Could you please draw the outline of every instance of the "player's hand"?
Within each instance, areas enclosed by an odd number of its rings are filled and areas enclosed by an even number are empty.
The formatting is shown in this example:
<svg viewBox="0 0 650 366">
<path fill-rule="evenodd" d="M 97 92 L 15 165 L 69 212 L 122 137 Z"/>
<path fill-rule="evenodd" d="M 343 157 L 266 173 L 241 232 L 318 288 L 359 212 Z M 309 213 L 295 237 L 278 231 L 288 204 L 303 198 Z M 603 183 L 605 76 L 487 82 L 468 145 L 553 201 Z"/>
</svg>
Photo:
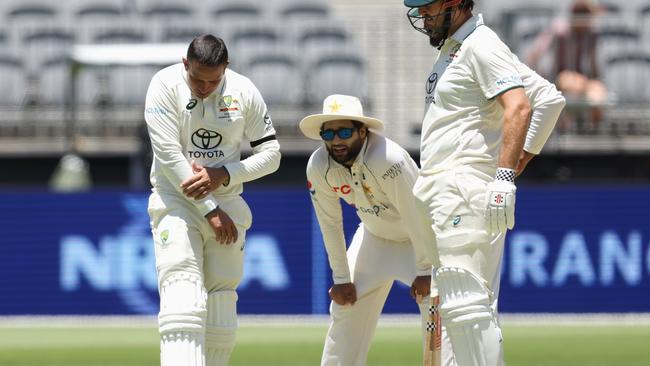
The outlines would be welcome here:
<svg viewBox="0 0 650 366">
<path fill-rule="evenodd" d="M 500 233 L 504 233 L 509 229 L 513 229 L 515 222 L 515 215 L 514 217 L 516 187 L 513 182 L 497 179 L 487 185 L 486 200 L 487 204 L 486 206 L 485 217 L 488 231 L 493 234 Z"/>
<path fill-rule="evenodd" d="M 425 296 L 429 295 L 430 291 L 431 283 L 431 278 L 430 274 L 425 276 L 417 276 L 414 280 L 410 288 L 410 294 L 412 298 L 416 299 L 417 296 Z"/>
<path fill-rule="evenodd" d="M 237 242 L 238 233 L 236 227 L 234 223 L 227 213 L 219 208 L 212 212 L 206 217 L 215 234 L 217 242 L 224 244 L 231 244 Z"/>
<path fill-rule="evenodd" d="M 202 166 L 193 161 L 191 163 L 194 175 L 181 183 L 181 187 L 183 190 L 183 194 L 190 198 L 193 198 L 197 200 L 205 198 L 208 194 L 221 186 L 229 180 L 229 175 L 226 169 L 222 167 L 214 168 Z"/>
<path fill-rule="evenodd" d="M 528 164 L 535 156 L 535 154 L 533 154 L 522 149 L 522 153 L 520 155 L 517 165 L 516 171 L 516 175 L 517 177 L 522 174 Z"/>
<path fill-rule="evenodd" d="M 349 304 L 354 305 L 357 299 L 356 292 L 356 286 L 352 283 L 346 283 L 344 284 L 334 284 L 329 290 L 329 295 L 331 300 L 340 305 L 344 305 Z"/>
</svg>

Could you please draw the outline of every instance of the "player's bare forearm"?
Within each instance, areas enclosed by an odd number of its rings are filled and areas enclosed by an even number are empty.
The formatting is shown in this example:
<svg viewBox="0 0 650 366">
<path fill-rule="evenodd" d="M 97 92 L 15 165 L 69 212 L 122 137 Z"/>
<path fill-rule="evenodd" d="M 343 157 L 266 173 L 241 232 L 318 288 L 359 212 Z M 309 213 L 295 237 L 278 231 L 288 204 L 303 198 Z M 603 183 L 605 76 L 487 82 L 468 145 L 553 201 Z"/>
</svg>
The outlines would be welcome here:
<svg viewBox="0 0 650 366">
<path fill-rule="evenodd" d="M 528 164 L 536 155 L 529 152 L 525 150 L 522 150 L 517 166 L 516 173 L 517 176 L 521 175 L 522 173 L 525 169 Z"/>
<path fill-rule="evenodd" d="M 524 145 L 529 123 L 532 113 L 532 109 L 523 88 L 514 88 L 498 96 L 497 99 L 504 109 L 504 113 L 502 143 L 499 159 L 498 166 L 505 168 L 516 169 L 519 158 Z"/>
</svg>

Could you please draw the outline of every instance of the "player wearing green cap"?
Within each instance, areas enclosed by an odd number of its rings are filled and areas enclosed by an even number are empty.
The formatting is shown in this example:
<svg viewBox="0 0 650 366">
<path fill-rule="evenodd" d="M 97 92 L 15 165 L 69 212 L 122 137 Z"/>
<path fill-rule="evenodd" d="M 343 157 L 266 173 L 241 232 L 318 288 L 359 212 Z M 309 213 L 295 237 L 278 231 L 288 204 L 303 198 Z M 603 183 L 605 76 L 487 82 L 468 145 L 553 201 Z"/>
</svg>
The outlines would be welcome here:
<svg viewBox="0 0 650 366">
<path fill-rule="evenodd" d="M 554 86 L 542 78 L 520 61 L 490 28 L 484 25 L 481 14 L 473 15 L 474 0 L 404 0 L 408 18 L 414 28 L 428 37 L 431 45 L 440 50 L 425 84 L 425 115 L 423 120 L 421 140 L 421 171 L 413 190 L 419 201 L 422 215 L 429 218 L 434 229 L 441 266 L 435 272 L 435 281 L 440 299 L 440 314 L 443 326 L 443 364 L 465 366 L 492 366 L 504 364 L 502 338 L 497 315 L 497 306 L 501 264 L 506 233 L 514 227 L 516 187 L 515 178 L 546 142 L 564 105 L 564 99 Z"/>
</svg>

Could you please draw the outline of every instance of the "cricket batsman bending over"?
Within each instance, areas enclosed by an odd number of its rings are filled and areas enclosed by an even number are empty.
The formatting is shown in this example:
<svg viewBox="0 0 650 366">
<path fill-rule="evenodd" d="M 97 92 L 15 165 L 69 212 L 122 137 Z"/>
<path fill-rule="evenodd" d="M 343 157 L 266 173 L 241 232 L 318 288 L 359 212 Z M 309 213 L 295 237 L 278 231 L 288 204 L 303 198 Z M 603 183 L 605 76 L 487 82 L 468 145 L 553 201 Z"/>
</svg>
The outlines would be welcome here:
<svg viewBox="0 0 650 366">
<path fill-rule="evenodd" d="M 394 142 L 377 133 L 384 129 L 383 121 L 364 116 L 359 98 L 343 95 L 331 95 L 324 100 L 323 114 L 311 115 L 301 121 L 299 126 L 305 137 L 324 141 L 324 145 L 311 155 L 307 168 L 308 185 L 333 274 L 333 285 L 329 291 L 331 302 L 331 322 L 325 342 L 321 365 L 352 366 L 365 365 L 370 344 L 382 309 L 393 282 L 397 280 L 411 286 L 411 295 L 428 295 L 435 242 L 430 225 L 416 214 L 416 201 L 411 191 L 418 174 L 418 167 L 406 151 Z M 342 212 L 339 199 L 355 207 L 361 222 L 346 253 L 346 245 L 342 223 Z M 424 323 L 428 316 L 428 304 L 420 304 L 420 310 Z"/>
<path fill-rule="evenodd" d="M 440 51 L 425 84 L 425 111 L 421 140 L 421 172 L 412 192 L 417 196 L 423 214 L 432 220 L 441 267 L 437 269 L 435 278 L 440 298 L 440 315 L 457 364 L 461 366 L 494 366 L 504 364 L 502 338 L 497 316 L 497 305 L 501 263 L 506 232 L 514 227 L 515 198 L 516 194 L 515 177 L 540 150 L 550 134 L 565 103 L 564 99 L 553 86 L 520 62 L 492 30 L 483 24 L 481 15 L 472 15 L 474 0 L 404 0 L 412 26 L 428 37 L 429 43 Z M 452 365 L 454 361 L 446 351 L 443 341 L 443 365 Z"/>
<path fill-rule="evenodd" d="M 279 145 L 265 104 L 259 92 L 249 79 L 228 69 L 228 51 L 222 39 L 210 35 L 202 35 L 192 41 L 183 62 L 163 69 L 154 76 L 147 92 L 145 116 L 154 156 L 151 172 L 152 191 L 148 207 L 154 240 L 160 297 L 159 330 L 161 336 L 160 355 L 162 366 L 226 366 L 234 345 L 237 326 L 236 303 L 238 298 L 236 290 L 242 276 L 245 234 L 252 221 L 251 211 L 241 196 L 243 182 L 254 180 L 278 170 L 280 158 Z M 244 138 L 249 141 L 254 154 L 240 161 L 240 144 Z"/>
</svg>

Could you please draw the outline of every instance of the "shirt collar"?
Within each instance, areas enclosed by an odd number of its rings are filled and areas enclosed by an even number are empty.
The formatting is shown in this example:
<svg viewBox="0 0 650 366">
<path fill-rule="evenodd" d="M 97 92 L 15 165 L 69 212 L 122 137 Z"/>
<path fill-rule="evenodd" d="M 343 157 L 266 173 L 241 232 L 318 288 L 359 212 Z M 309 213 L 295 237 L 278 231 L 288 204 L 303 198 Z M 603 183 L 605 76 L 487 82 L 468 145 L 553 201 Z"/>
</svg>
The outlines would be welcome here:
<svg viewBox="0 0 650 366">
<path fill-rule="evenodd" d="M 469 19 L 450 37 L 457 42 L 462 43 L 475 29 L 484 24 L 483 18 L 482 14 L 474 15 Z"/>
</svg>

